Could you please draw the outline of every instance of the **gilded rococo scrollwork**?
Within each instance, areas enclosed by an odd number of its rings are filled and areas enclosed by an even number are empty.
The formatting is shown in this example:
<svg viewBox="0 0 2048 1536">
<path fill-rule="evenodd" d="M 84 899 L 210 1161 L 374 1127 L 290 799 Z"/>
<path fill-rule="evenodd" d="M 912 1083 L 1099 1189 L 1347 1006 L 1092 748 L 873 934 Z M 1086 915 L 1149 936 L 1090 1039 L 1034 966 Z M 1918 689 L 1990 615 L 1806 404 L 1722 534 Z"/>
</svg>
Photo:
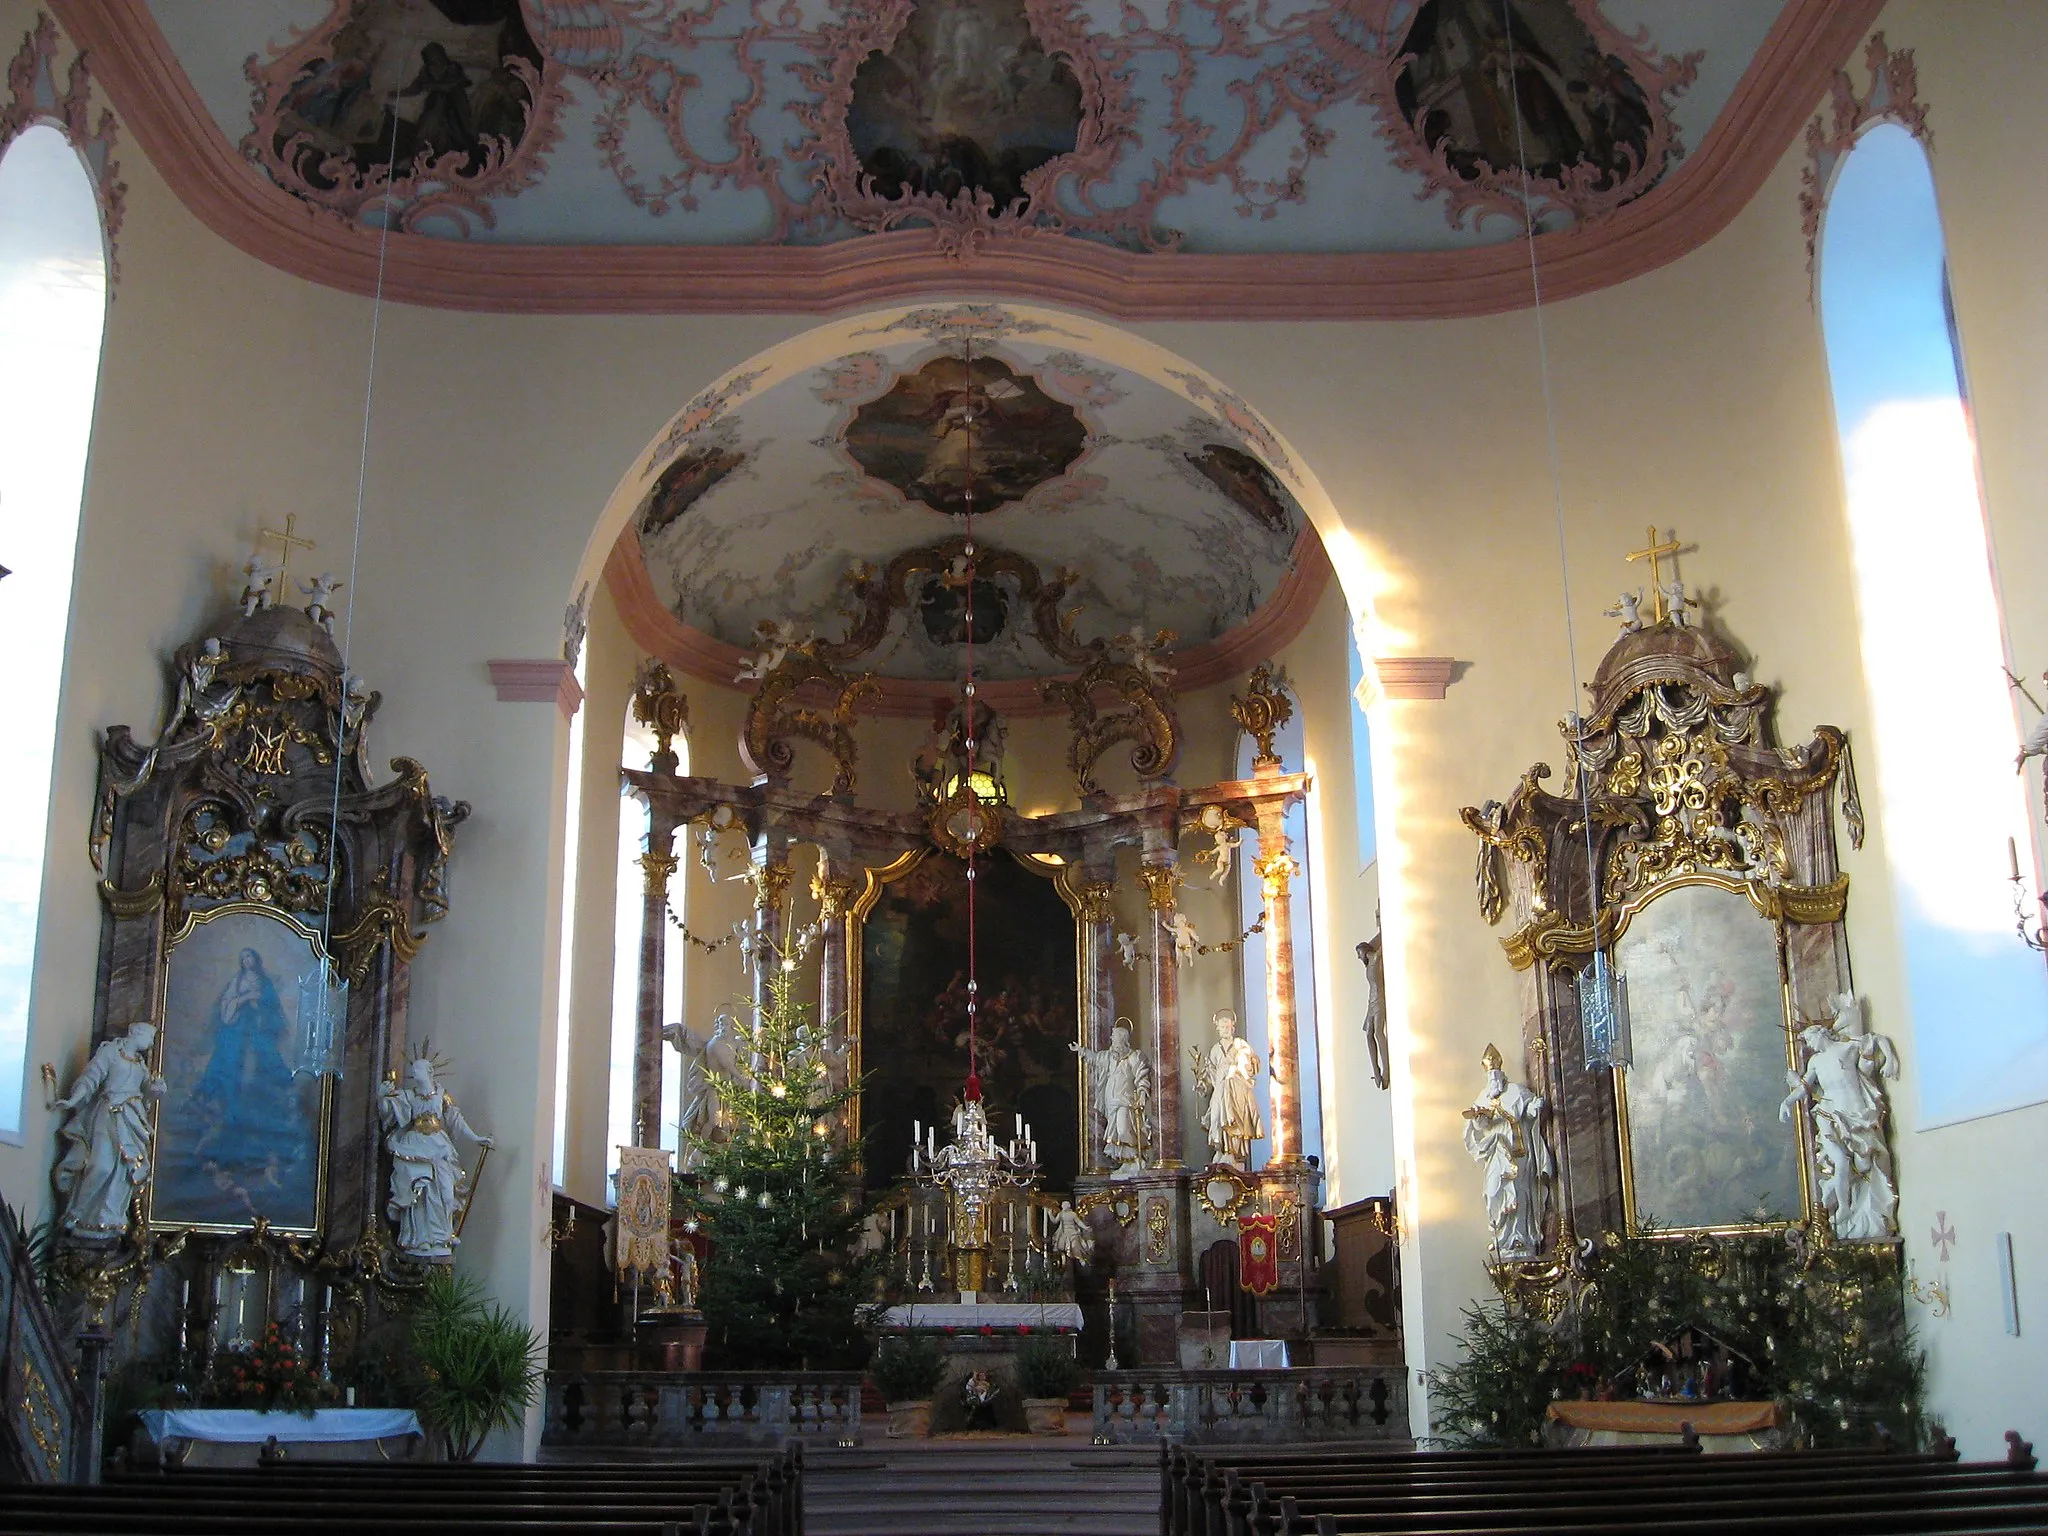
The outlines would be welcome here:
<svg viewBox="0 0 2048 1536">
<path fill-rule="evenodd" d="M 852 730 L 858 702 L 875 689 L 871 676 L 847 677 L 818 655 L 818 642 L 780 634 L 777 625 L 765 620 L 760 627 L 762 647 L 749 671 L 758 684 L 747 710 L 740 743 L 742 759 L 749 770 L 770 784 L 786 782 L 795 762 L 792 738 L 811 741 L 829 752 L 835 768 L 830 794 L 850 796 L 856 784 L 857 747 Z M 828 707 L 818 708 L 796 702 L 805 690 L 830 701 Z"/>
</svg>

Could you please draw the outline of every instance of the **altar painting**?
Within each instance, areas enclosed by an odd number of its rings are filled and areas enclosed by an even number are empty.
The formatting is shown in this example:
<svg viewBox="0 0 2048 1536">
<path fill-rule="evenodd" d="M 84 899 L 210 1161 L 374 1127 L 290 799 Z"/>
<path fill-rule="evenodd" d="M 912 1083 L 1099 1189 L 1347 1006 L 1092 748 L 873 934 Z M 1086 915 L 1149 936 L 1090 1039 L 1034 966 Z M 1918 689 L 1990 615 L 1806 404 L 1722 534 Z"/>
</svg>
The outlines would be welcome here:
<svg viewBox="0 0 2048 1536">
<path fill-rule="evenodd" d="M 966 865 L 951 856 L 934 853 L 882 888 L 860 927 L 860 1064 L 867 1081 L 860 1104 L 868 1186 L 885 1189 L 904 1174 L 915 1121 L 938 1125 L 940 1142 L 952 1140 L 951 1114 L 960 1097 L 968 1066 Z M 1070 1189 L 1078 1167 L 1078 1075 L 1072 1045 L 1077 1039 L 1076 922 L 1053 882 L 999 852 L 977 861 L 977 920 L 979 1070 L 994 1132 L 1006 1142 L 1019 1112 L 1032 1123 L 1049 1189 Z"/>
<path fill-rule="evenodd" d="M 1805 1210 L 1798 1125 L 1780 1118 L 1789 1063 L 1786 1017 L 1774 928 L 1742 893 L 1702 882 L 1669 888 L 1635 913 L 1615 947 L 1615 961 L 1627 979 L 1634 1062 L 1624 1072 L 1620 1104 L 1632 1226 L 1662 1230 L 1716 1228 L 1798 1220 Z"/>
<path fill-rule="evenodd" d="M 340 1028 L 340 988 L 328 991 L 315 932 L 265 908 L 233 907 L 200 913 L 171 950 L 166 967 L 159 1070 L 167 1085 L 158 1113 L 150 1222 L 156 1226 L 245 1230 L 261 1216 L 279 1233 L 313 1233 L 319 1229 L 324 1180 L 328 1078 L 317 1069 L 333 1060 L 327 1035 Z"/>
</svg>

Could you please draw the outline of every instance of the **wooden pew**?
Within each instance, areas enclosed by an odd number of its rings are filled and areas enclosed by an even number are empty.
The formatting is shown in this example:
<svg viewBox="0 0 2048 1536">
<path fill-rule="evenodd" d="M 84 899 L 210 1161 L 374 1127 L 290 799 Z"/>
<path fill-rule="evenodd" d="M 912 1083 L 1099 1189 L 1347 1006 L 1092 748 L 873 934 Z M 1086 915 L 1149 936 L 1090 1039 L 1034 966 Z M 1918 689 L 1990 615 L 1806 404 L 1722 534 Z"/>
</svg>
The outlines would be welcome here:
<svg viewBox="0 0 2048 1536">
<path fill-rule="evenodd" d="M 121 1476 L 97 1488 L 0 1488 L 0 1529 L 22 1533 L 101 1532 L 108 1536 L 288 1531 L 293 1536 L 481 1536 L 482 1531 L 589 1531 L 620 1536 L 802 1536 L 802 1450 L 794 1445 L 784 1454 L 750 1459 L 710 1457 L 675 1463 L 529 1466 L 284 1463 L 251 1469 L 183 1468 Z"/>
<path fill-rule="evenodd" d="M 1359 1455 L 1308 1448 L 1170 1449 L 1162 1453 L 1162 1536 L 1274 1536 L 1327 1532 L 1329 1536 L 1418 1536 L 1646 1529 L 1757 1534 L 1780 1530 L 1903 1531 L 2048 1530 L 2048 1479 L 2035 1476 L 2031 1447 L 2011 1433 L 2007 1461 L 1966 1465 L 1955 1462 L 1952 1444 L 1927 1455 L 1870 1450 L 1704 1457 L 1680 1451 L 1462 1452 Z"/>
</svg>

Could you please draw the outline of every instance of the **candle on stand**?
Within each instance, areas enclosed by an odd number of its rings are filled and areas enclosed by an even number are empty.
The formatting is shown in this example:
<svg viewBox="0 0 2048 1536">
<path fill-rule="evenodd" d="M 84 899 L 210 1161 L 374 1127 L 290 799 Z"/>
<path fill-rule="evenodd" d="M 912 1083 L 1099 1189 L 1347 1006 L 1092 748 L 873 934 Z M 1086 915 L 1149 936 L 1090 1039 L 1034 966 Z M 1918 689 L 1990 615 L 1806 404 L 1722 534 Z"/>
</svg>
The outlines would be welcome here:
<svg viewBox="0 0 2048 1536">
<path fill-rule="evenodd" d="M 2021 879 L 2015 839 L 2009 835 L 2008 840 L 2008 846 L 2010 866 L 2010 877 L 2015 883 Z"/>
</svg>

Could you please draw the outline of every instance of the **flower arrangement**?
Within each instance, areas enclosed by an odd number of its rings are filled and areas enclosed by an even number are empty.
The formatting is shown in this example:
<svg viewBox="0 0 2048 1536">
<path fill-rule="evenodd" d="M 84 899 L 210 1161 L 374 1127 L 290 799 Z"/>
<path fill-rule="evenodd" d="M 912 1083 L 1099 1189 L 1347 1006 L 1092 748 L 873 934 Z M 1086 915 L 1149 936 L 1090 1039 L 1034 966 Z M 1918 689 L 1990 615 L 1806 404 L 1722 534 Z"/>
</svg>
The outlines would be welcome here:
<svg viewBox="0 0 2048 1536">
<path fill-rule="evenodd" d="M 338 1397 L 337 1390 L 308 1362 L 280 1324 L 273 1321 L 247 1351 L 227 1350 L 216 1361 L 204 1395 L 218 1406 L 309 1414 Z"/>
</svg>

